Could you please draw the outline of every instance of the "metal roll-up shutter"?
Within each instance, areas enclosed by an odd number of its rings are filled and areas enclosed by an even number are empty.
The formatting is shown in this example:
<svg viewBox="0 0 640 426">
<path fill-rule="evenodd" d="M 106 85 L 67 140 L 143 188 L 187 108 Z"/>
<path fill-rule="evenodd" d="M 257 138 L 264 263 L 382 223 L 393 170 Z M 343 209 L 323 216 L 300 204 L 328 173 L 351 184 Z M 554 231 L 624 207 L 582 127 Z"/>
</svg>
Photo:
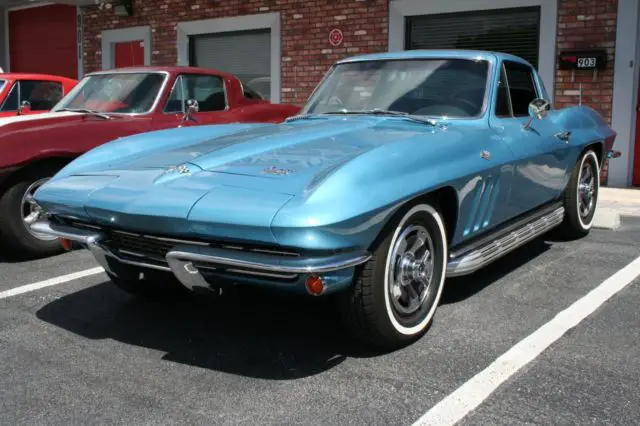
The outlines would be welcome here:
<svg viewBox="0 0 640 426">
<path fill-rule="evenodd" d="M 216 69 L 233 74 L 241 80 L 244 85 L 249 87 L 259 93 L 266 99 L 270 99 L 271 89 L 271 39 L 270 30 L 255 30 L 253 31 L 225 32 L 194 36 L 191 39 L 191 63 L 196 66 Z"/>
<path fill-rule="evenodd" d="M 509 53 L 519 56 L 528 61 L 537 69 L 539 52 L 540 12 L 540 7 L 527 7 L 523 8 L 514 8 L 416 16 L 406 17 L 406 37 L 405 46 L 407 50 L 418 49 L 466 49 L 485 50 Z"/>
</svg>

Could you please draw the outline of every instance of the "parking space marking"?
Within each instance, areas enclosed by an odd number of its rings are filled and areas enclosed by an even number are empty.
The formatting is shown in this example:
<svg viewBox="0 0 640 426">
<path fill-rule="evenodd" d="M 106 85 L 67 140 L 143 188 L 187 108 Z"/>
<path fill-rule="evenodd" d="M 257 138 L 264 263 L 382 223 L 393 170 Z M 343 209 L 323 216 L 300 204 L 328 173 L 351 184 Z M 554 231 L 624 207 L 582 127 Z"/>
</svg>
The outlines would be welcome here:
<svg viewBox="0 0 640 426">
<path fill-rule="evenodd" d="M 103 267 L 97 267 L 65 275 L 57 277 L 31 284 L 26 285 L 0 292 L 0 300 L 48 287 L 57 285 L 98 274 L 104 272 Z"/>
<path fill-rule="evenodd" d="M 595 311 L 609 299 L 635 280 L 640 274 L 640 257 L 638 257 L 567 308 L 559 313 L 555 317 L 518 343 L 498 358 L 485 369 L 473 377 L 430 409 L 419 419 L 415 422 L 413 426 L 432 425 L 453 425 L 462 419 L 484 401 L 503 383 L 524 366 L 534 359 L 553 343 Z"/>
</svg>

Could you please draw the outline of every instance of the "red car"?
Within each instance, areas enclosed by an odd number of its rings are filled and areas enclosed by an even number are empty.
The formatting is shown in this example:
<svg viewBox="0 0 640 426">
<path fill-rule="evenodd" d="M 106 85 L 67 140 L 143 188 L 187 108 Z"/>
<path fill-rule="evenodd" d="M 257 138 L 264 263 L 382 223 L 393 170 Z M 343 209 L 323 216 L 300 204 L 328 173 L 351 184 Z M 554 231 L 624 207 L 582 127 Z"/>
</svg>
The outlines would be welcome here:
<svg viewBox="0 0 640 426">
<path fill-rule="evenodd" d="M 76 86 L 77 80 L 59 76 L 42 74 L 10 73 L 0 73 L 0 117 L 14 116 L 20 114 L 33 114 L 42 113 L 48 111 L 52 108 L 67 94 Z"/>
<path fill-rule="evenodd" d="M 281 122 L 300 111 L 300 106 L 271 103 L 241 83 L 235 76 L 216 70 L 187 67 L 141 67 L 97 72 L 88 75 L 48 113 L 0 118 L 0 215 L 0 244 L 13 254 L 29 257 L 51 256 L 60 250 L 60 245 L 55 239 L 32 232 L 29 225 L 39 219 L 40 209 L 32 200 L 33 193 L 47 180 L 74 158 L 95 147 L 118 138 L 134 134 L 182 126 L 240 122 Z"/>
</svg>

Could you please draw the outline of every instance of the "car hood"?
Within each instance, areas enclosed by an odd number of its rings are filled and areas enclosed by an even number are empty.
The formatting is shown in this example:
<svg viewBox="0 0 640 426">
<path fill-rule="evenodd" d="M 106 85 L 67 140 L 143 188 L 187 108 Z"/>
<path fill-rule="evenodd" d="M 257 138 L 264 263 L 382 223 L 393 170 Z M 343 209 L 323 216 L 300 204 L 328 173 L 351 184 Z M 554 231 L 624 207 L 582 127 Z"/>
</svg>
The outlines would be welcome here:
<svg viewBox="0 0 640 426">
<path fill-rule="evenodd" d="M 23 127 L 40 126 L 63 122 L 81 121 L 86 114 L 82 113 L 67 111 L 63 111 L 61 112 L 47 112 L 39 114 L 21 115 L 15 115 L 0 117 L 0 129 L 8 126 Z"/>
<path fill-rule="evenodd" d="M 118 170 L 171 169 L 186 165 L 185 171 L 252 177 L 258 179 L 253 185 L 262 189 L 295 195 L 305 188 L 314 178 L 328 173 L 341 165 L 383 145 L 400 141 L 421 134 L 430 135 L 434 129 L 426 125 L 403 122 L 397 119 L 363 118 L 348 118 L 315 119 L 277 125 L 252 127 L 239 132 L 199 141 L 148 155 L 141 155 L 136 158 L 125 159 L 108 172 L 118 174 Z"/>
</svg>

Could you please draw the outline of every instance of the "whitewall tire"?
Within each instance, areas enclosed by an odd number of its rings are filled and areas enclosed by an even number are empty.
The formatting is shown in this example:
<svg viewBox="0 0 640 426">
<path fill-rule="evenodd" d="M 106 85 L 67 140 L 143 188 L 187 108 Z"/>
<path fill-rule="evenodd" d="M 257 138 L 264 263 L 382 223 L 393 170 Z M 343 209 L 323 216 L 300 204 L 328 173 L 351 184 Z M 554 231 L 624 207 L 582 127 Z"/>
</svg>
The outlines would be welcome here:
<svg viewBox="0 0 640 426">
<path fill-rule="evenodd" d="M 565 214 L 565 219 L 562 225 L 562 229 L 566 236 L 573 238 L 579 238 L 588 234 L 593 225 L 599 196 L 600 182 L 600 165 L 597 156 L 593 150 L 589 149 L 582 154 L 577 163 L 573 171 L 566 191 L 564 200 Z"/>
<path fill-rule="evenodd" d="M 390 348 L 401 347 L 416 340 L 427 330 L 433 319 L 441 297 L 445 279 L 447 260 L 447 235 L 444 223 L 437 209 L 429 204 L 419 204 L 403 210 L 374 250 L 372 259 L 358 268 L 353 287 L 342 295 L 341 306 L 344 319 L 352 332 L 361 340 L 368 344 Z"/>
</svg>

